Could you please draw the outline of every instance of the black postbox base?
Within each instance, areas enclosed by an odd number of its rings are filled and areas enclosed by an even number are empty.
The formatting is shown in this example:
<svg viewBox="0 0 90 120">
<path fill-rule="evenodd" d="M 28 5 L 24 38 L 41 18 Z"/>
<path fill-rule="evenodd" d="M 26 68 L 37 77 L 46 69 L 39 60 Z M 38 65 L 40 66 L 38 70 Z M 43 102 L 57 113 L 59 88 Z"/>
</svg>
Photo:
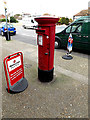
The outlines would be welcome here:
<svg viewBox="0 0 90 120">
<path fill-rule="evenodd" d="M 38 79 L 42 82 L 49 82 L 53 80 L 53 76 L 54 68 L 48 71 L 46 70 L 42 70 L 38 68 Z"/>
<path fill-rule="evenodd" d="M 8 89 L 9 88 L 6 88 L 9 93 L 13 94 L 22 92 L 23 91 L 28 87 L 28 83 L 26 79 L 25 78 L 21 78 L 23 79 L 19 82 L 17 82 L 17 84 L 11 88 L 10 88 L 9 92 Z"/>
<path fill-rule="evenodd" d="M 62 56 L 63 59 L 70 60 L 74 58 L 70 55 L 66 55 Z"/>
</svg>

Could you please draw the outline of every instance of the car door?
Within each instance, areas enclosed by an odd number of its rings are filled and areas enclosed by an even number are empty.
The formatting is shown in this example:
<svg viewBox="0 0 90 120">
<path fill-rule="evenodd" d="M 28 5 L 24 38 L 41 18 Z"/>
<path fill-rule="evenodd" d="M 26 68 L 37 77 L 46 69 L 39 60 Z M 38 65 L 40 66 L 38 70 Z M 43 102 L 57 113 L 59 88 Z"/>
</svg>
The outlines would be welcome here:
<svg viewBox="0 0 90 120">
<path fill-rule="evenodd" d="M 89 28 L 88 30 L 89 27 L 88 27 L 90 23 L 88 22 L 86 23 L 84 23 L 82 27 L 81 35 L 81 39 L 82 49 L 85 50 L 89 50 L 90 52 L 90 41 L 88 37 Z"/>
<path fill-rule="evenodd" d="M 62 34 L 62 35 L 59 36 L 62 38 L 62 43 L 65 47 L 66 45 L 67 47 L 68 39 L 71 32 L 73 39 L 73 48 L 82 49 L 81 40 L 81 33 L 82 27 L 82 23 L 76 23 L 72 24 L 65 29 Z"/>
<path fill-rule="evenodd" d="M 67 47 L 68 39 L 68 38 L 70 34 L 71 29 L 71 25 L 69 26 L 64 30 L 62 32 L 60 35 L 60 37 L 62 40 L 62 46 Z"/>
</svg>

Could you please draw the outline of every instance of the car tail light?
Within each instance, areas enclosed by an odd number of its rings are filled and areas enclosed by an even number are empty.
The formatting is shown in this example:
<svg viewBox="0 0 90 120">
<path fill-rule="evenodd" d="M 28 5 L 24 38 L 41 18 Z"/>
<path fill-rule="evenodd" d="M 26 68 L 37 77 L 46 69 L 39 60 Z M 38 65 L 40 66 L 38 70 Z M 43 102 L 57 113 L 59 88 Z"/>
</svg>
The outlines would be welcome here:
<svg viewBox="0 0 90 120">
<path fill-rule="evenodd" d="M 5 31 L 8 29 L 4 28 L 4 32 Z"/>
<path fill-rule="evenodd" d="M 16 28 L 13 29 L 16 30 Z"/>
</svg>

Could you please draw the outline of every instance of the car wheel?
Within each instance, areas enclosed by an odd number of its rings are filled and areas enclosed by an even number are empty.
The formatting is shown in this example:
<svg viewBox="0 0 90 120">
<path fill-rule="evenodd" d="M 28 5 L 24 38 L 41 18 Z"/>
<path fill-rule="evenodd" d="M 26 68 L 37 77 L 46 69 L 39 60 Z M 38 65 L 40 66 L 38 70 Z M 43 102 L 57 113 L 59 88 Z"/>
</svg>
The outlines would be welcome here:
<svg viewBox="0 0 90 120">
<path fill-rule="evenodd" d="M 16 35 L 16 32 L 13 34 Z"/>
<path fill-rule="evenodd" d="M 55 49 L 57 49 L 61 48 L 61 43 L 60 39 L 56 38 L 55 39 Z"/>
<path fill-rule="evenodd" d="M 2 30 L 1 35 L 4 36 L 4 32 Z"/>
<path fill-rule="evenodd" d="M 25 25 L 24 28 L 25 29 L 26 29 Z"/>
</svg>

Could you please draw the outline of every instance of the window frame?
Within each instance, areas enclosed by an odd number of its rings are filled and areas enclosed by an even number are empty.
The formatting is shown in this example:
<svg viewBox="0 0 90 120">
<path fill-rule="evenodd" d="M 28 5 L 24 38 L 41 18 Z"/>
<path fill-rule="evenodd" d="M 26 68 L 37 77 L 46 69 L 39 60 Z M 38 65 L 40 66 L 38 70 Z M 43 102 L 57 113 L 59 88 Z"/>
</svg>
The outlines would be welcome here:
<svg viewBox="0 0 90 120">
<path fill-rule="evenodd" d="M 75 23 L 71 25 L 66 28 L 65 31 L 66 34 L 75 33 L 81 33 L 82 29 L 82 24 L 84 23 Z M 76 27 L 74 31 L 72 33 L 72 28 L 75 24 L 76 26 Z M 81 25 L 81 31 L 79 32 L 77 32 L 77 30 Z M 66 30 L 70 27 L 71 27 L 70 30 L 70 32 L 66 32 Z"/>
</svg>

